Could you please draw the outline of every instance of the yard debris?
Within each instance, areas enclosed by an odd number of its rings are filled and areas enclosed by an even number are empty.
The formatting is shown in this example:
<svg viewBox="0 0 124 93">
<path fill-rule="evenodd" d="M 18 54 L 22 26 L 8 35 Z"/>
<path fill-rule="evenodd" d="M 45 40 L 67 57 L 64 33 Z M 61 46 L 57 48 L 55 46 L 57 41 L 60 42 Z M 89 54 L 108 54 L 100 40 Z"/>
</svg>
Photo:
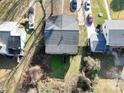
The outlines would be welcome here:
<svg viewBox="0 0 124 93">
<path fill-rule="evenodd" d="M 27 93 L 37 93 L 37 92 L 36 88 L 30 88 Z"/>
<path fill-rule="evenodd" d="M 34 91 L 36 91 L 37 83 L 41 78 L 43 75 L 43 70 L 41 70 L 40 66 L 36 65 L 37 66 L 29 66 L 29 68 L 23 73 L 21 78 L 19 84 L 18 88 L 25 93 L 38 93 Z"/>
<path fill-rule="evenodd" d="M 77 87 L 82 89 L 83 91 L 87 91 L 88 89 L 88 91 L 92 89 L 93 82 L 92 81 L 94 80 L 100 69 L 100 64 L 99 60 L 91 58 L 89 55 L 88 57 L 84 57 L 83 62 L 82 60 L 81 74 L 77 83 Z"/>
<path fill-rule="evenodd" d="M 33 66 L 29 68 L 29 74 L 31 77 L 32 82 L 36 82 L 41 79 L 41 78 L 43 75 L 43 70 L 41 70 L 40 66 L 36 65 L 37 66 Z"/>
<path fill-rule="evenodd" d="M 103 17 L 103 13 L 99 12 L 101 13 L 98 13 L 98 17 Z"/>
<path fill-rule="evenodd" d="M 79 78 L 83 75 L 79 74 L 74 74 L 76 75 L 70 76 L 70 80 L 66 82 L 66 84 L 64 88 L 64 93 L 67 93 L 65 92 L 70 93 L 75 93 L 73 92 L 77 91 L 77 85 L 78 87 L 77 83 L 79 80 Z"/>
<path fill-rule="evenodd" d="M 82 64 L 83 67 L 82 68 L 83 72 L 84 71 L 87 75 L 89 71 L 95 68 L 97 69 L 95 70 L 99 70 L 100 68 L 100 64 L 99 60 L 95 59 L 95 60 L 89 56 L 88 57 L 84 57 Z"/>
</svg>

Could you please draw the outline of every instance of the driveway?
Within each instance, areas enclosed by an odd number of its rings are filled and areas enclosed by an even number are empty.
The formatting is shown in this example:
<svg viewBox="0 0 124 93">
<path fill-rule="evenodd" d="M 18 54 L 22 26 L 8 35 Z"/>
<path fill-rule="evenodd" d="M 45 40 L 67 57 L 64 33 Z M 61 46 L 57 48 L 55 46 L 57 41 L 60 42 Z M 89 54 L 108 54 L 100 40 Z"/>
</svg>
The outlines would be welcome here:
<svg viewBox="0 0 124 93">
<path fill-rule="evenodd" d="M 77 11 L 78 17 L 79 25 L 84 25 L 84 17 L 83 12 L 82 8 L 83 10 L 82 0 L 78 0 L 77 5 Z"/>
<path fill-rule="evenodd" d="M 89 26 L 86 24 L 87 29 L 88 33 L 88 37 L 89 39 L 91 35 L 97 32 L 95 30 L 94 21 L 91 26 Z M 91 5 L 91 4 L 90 0 L 85 0 L 84 1 L 84 3 L 87 1 L 90 3 L 90 6 L 88 11 L 85 11 L 85 24 L 86 22 L 86 18 L 88 14 L 92 14 Z"/>
</svg>

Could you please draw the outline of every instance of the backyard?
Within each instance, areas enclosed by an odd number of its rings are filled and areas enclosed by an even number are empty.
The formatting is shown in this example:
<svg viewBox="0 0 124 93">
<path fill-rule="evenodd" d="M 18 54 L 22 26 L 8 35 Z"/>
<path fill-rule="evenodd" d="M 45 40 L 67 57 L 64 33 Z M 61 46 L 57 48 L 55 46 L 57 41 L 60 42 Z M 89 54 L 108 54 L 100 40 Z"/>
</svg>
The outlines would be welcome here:
<svg viewBox="0 0 124 93">
<path fill-rule="evenodd" d="M 104 1 L 102 0 L 91 0 L 91 5 L 93 16 L 95 26 L 98 24 L 102 24 L 104 21 L 108 19 L 106 11 L 104 4 Z M 101 17 L 97 16 L 100 14 L 98 13 L 102 13 L 104 15 Z"/>
<path fill-rule="evenodd" d="M 124 0 L 106 0 L 108 1 L 109 9 L 110 7 L 110 12 L 112 19 L 124 19 Z"/>
<path fill-rule="evenodd" d="M 51 69 L 51 71 L 50 76 L 54 78 L 64 79 L 65 76 L 69 68 L 69 56 L 58 55 L 54 55 L 52 56 L 51 56 L 49 61 L 49 65 Z M 65 57 L 66 57 L 66 58 L 65 59 Z"/>
</svg>

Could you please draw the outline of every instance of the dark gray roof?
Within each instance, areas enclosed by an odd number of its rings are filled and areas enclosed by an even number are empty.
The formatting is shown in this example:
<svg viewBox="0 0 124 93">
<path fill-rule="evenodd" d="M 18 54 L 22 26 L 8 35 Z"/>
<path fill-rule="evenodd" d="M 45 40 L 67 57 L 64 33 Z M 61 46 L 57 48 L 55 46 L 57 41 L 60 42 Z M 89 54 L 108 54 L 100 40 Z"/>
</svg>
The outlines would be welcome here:
<svg viewBox="0 0 124 93">
<path fill-rule="evenodd" d="M 57 17 L 57 20 L 56 18 L 54 23 L 53 19 L 51 23 L 50 19 L 51 21 L 51 17 L 46 23 L 45 32 L 45 45 L 46 47 L 45 52 L 48 54 L 76 54 L 78 50 L 79 33 L 79 28 L 76 20 L 75 19 L 75 18 L 68 16 L 59 16 L 61 17 Z M 58 21 L 58 25 L 57 23 Z"/>
<path fill-rule="evenodd" d="M 50 29 L 57 30 L 79 30 L 79 28 L 76 18 L 75 18 L 71 16 L 64 15 L 61 15 L 57 16 L 53 16 L 49 18 L 46 22 L 45 30 L 52 30 Z"/>
<path fill-rule="evenodd" d="M 121 47 L 119 46 L 124 47 L 124 20 L 109 20 L 105 22 L 104 26 L 106 26 L 106 28 L 104 32 L 104 34 L 107 38 L 107 45 L 117 47 Z"/>
<path fill-rule="evenodd" d="M 14 49 L 17 50 L 21 48 L 20 36 L 10 36 L 8 40 L 8 48 Z"/>
<path fill-rule="evenodd" d="M 11 54 L 20 54 L 21 45 L 20 36 L 10 36 L 8 40 L 8 52 Z"/>
<path fill-rule="evenodd" d="M 6 32 L 2 31 L 0 33 L 0 43 L 1 43 L 5 45 L 8 43 L 8 39 L 10 35 L 10 32 Z"/>
</svg>

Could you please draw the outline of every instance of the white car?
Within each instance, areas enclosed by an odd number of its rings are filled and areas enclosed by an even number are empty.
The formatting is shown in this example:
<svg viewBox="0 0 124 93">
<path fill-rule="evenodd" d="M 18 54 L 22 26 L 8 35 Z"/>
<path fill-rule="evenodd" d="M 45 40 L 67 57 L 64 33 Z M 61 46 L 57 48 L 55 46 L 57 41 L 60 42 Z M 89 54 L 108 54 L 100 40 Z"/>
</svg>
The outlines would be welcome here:
<svg viewBox="0 0 124 93">
<path fill-rule="evenodd" d="M 34 23 L 35 25 L 34 18 L 34 9 L 32 8 L 31 7 L 28 14 L 29 20 L 29 29 L 34 29 Z"/>
</svg>

